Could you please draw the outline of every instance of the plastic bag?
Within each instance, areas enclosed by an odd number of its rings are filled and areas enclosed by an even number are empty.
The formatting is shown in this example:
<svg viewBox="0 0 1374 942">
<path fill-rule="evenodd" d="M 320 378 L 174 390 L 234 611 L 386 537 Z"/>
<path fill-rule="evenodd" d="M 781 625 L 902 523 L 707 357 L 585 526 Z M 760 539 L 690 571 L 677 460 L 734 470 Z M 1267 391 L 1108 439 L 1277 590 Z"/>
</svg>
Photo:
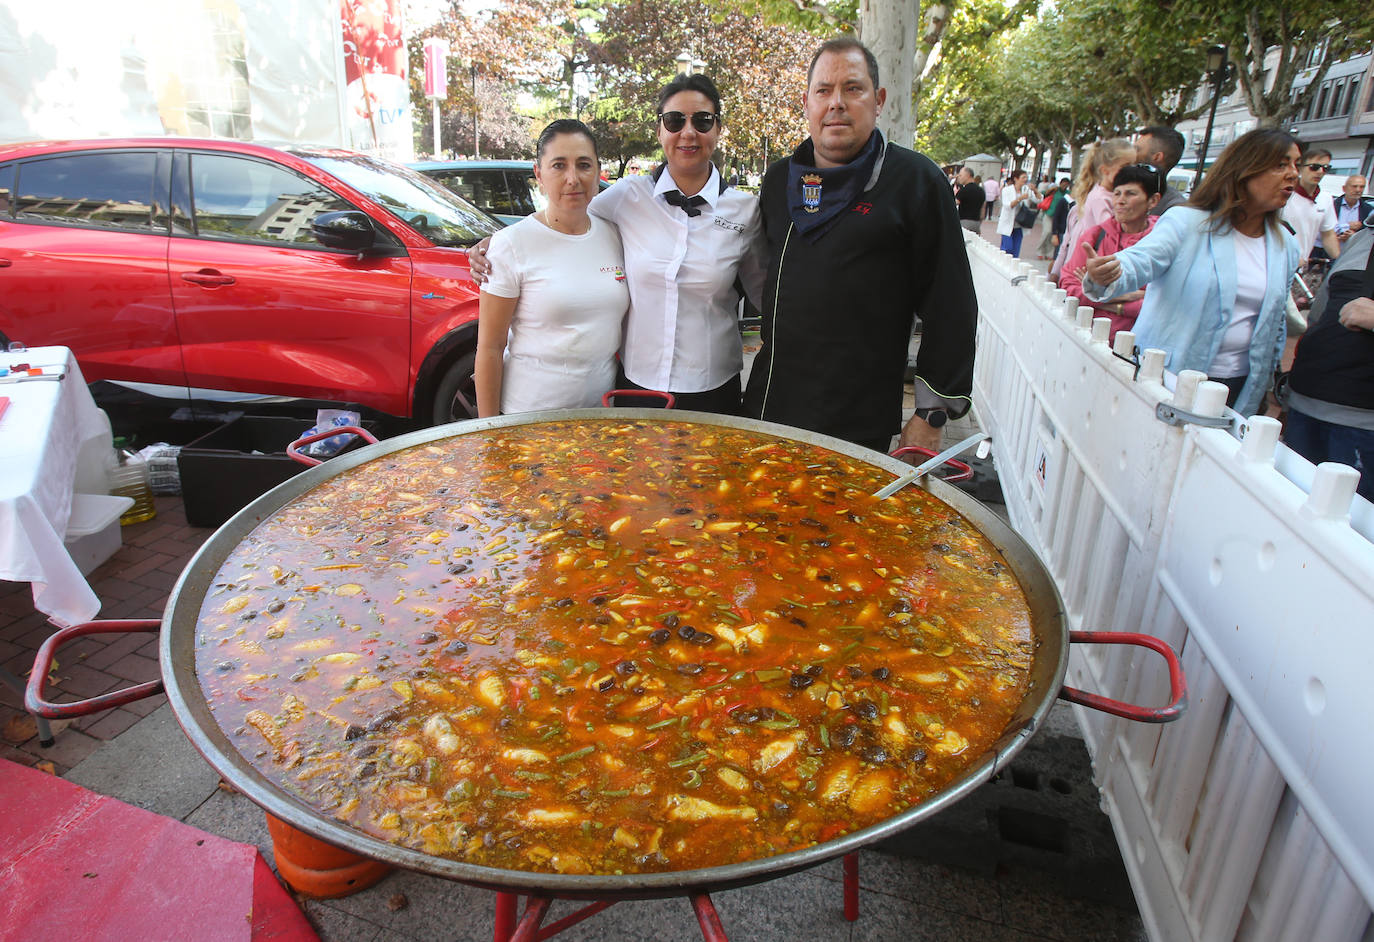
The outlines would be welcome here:
<svg viewBox="0 0 1374 942">
<path fill-rule="evenodd" d="M 303 438 L 331 428 L 347 426 L 360 426 L 360 413 L 344 410 L 321 409 L 317 411 L 316 424 L 301 436 Z M 308 444 L 301 449 L 302 453 L 316 458 L 325 459 L 338 454 L 358 437 L 352 433 L 344 433 Z"/>
<path fill-rule="evenodd" d="M 138 451 L 138 455 L 146 461 L 149 472 L 151 489 L 154 494 L 169 495 L 177 495 L 181 493 L 178 459 L 181 446 L 164 443 L 154 443 L 146 446 Z"/>
</svg>

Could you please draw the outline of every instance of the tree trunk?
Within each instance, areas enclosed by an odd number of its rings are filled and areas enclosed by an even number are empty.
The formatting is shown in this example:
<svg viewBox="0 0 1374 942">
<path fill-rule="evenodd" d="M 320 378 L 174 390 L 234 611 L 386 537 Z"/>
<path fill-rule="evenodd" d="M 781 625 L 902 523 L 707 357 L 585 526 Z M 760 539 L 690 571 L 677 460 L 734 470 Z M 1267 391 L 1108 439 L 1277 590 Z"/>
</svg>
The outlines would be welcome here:
<svg viewBox="0 0 1374 942">
<path fill-rule="evenodd" d="M 878 123 L 887 139 L 909 148 L 914 147 L 915 131 L 915 116 L 911 92 L 915 75 L 914 71 L 920 15 L 920 1 L 907 3 L 902 0 L 860 0 L 858 36 L 873 53 L 878 63 L 881 83 L 889 92 Z"/>
</svg>

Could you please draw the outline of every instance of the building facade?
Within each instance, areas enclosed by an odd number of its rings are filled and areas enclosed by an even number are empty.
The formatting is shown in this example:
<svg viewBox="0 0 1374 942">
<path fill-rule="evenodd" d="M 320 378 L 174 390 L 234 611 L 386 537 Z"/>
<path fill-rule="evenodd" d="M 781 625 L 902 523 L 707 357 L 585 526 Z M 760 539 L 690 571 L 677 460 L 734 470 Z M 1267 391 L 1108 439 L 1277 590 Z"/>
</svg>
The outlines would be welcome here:
<svg viewBox="0 0 1374 942">
<path fill-rule="evenodd" d="M 1324 148 L 1332 152 L 1332 168 L 1321 185 L 1323 193 L 1338 194 L 1346 178 L 1351 174 L 1374 175 L 1374 49 L 1331 66 L 1306 108 L 1283 125 L 1306 145 Z M 1209 166 L 1231 141 L 1258 125 L 1239 90 L 1219 100 L 1210 143 L 1202 166 Z M 1176 185 L 1182 181 L 1187 187 L 1199 163 L 1206 133 L 1207 111 L 1198 117 L 1178 124 L 1178 129 L 1185 137 L 1186 149 L 1178 166 L 1171 175 Z M 1309 67 L 1295 77 L 1292 95 L 1300 94 L 1312 80 L 1316 69 Z M 1200 89 L 1195 105 L 1210 102 L 1211 84 Z M 1276 64 L 1278 51 L 1270 50 L 1270 59 Z"/>
</svg>

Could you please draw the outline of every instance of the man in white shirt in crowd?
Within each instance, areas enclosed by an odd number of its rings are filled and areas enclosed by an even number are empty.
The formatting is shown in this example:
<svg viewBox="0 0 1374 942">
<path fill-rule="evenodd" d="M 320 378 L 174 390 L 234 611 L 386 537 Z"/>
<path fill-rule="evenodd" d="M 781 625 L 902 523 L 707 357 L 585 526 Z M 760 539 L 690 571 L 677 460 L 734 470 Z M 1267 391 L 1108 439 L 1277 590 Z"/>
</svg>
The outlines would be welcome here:
<svg viewBox="0 0 1374 942">
<path fill-rule="evenodd" d="M 1328 258 L 1335 259 L 1339 254 L 1339 242 L 1335 233 L 1336 219 L 1330 200 L 1320 197 L 1320 183 L 1330 167 L 1332 156 L 1328 150 L 1313 147 L 1303 154 L 1299 165 L 1300 182 L 1282 212 L 1282 218 L 1293 228 L 1301 255 L 1301 265 L 1305 267 L 1314 248 L 1319 243 Z"/>
<path fill-rule="evenodd" d="M 1344 243 L 1363 227 L 1363 220 L 1374 212 L 1374 199 L 1363 195 L 1367 182 L 1366 177 L 1359 174 L 1352 174 L 1345 180 L 1342 196 L 1334 199 L 1333 204 L 1336 215 L 1336 235 L 1339 242 Z"/>
</svg>

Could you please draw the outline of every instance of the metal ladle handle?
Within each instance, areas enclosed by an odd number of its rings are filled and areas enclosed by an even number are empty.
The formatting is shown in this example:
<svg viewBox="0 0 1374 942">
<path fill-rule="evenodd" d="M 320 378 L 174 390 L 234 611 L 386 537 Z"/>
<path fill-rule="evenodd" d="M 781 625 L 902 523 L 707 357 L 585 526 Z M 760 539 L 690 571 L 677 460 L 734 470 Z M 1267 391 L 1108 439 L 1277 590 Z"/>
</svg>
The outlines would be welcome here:
<svg viewBox="0 0 1374 942">
<path fill-rule="evenodd" d="M 986 432 L 978 432 L 948 448 L 899 477 L 874 493 L 874 497 L 881 500 L 887 498 L 897 491 L 953 458 L 989 438 Z"/>
</svg>

